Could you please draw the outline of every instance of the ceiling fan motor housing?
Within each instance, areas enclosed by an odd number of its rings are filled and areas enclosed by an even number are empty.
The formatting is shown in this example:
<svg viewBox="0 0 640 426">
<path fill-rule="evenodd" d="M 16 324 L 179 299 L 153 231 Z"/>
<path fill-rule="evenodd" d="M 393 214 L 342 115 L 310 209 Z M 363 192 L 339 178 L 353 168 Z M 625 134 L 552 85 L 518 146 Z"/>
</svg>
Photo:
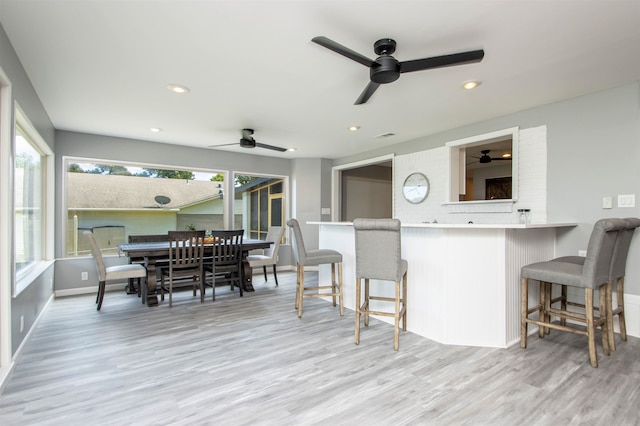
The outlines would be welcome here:
<svg viewBox="0 0 640 426">
<path fill-rule="evenodd" d="M 376 83 L 381 84 L 390 83 L 397 80 L 400 76 L 400 64 L 393 56 L 380 56 L 375 61 L 376 64 L 370 68 L 370 80 Z"/>
</svg>

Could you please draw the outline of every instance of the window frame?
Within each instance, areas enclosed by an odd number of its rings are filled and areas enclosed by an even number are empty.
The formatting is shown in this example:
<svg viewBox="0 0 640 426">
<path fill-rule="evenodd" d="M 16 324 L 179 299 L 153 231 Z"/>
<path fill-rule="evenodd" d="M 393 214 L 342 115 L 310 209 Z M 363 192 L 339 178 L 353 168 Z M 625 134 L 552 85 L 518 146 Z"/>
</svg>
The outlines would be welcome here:
<svg viewBox="0 0 640 426">
<path fill-rule="evenodd" d="M 206 169 L 199 167 L 192 167 L 167 164 L 151 163 L 132 161 L 126 161 L 114 159 L 103 159 L 91 157 L 71 156 L 63 156 L 62 161 L 62 195 L 61 212 L 62 216 L 61 239 L 61 249 L 62 257 L 66 259 L 75 259 L 81 257 L 91 256 L 89 254 L 85 255 L 72 256 L 68 256 L 69 250 L 67 247 L 67 233 L 69 229 L 68 222 L 68 189 L 67 172 L 70 164 L 74 163 L 95 164 L 115 165 L 132 168 L 146 168 L 166 170 L 176 170 L 189 171 L 195 173 L 201 172 L 214 175 L 219 174 L 223 175 L 225 180 L 222 184 L 218 186 L 219 190 L 224 191 L 224 188 L 227 184 L 229 173 L 221 169 Z M 223 223 L 227 223 L 231 211 L 228 202 L 223 202 Z M 111 254 L 105 253 L 104 256 L 118 256 Z"/>
<path fill-rule="evenodd" d="M 12 128 L 11 160 L 12 174 L 12 222 L 13 228 L 11 237 L 13 242 L 12 257 L 11 262 L 13 278 L 13 297 L 17 297 L 21 293 L 45 270 L 53 263 L 54 253 L 54 186 L 55 180 L 54 153 L 17 102 L 14 102 L 14 120 Z M 16 175 L 16 146 L 19 127 L 26 140 L 41 156 L 41 190 L 42 220 L 41 231 L 42 239 L 38 240 L 41 245 L 41 256 L 21 271 L 17 271 L 16 265 L 17 257 L 17 235 L 15 231 L 17 220 L 15 195 Z"/>
</svg>

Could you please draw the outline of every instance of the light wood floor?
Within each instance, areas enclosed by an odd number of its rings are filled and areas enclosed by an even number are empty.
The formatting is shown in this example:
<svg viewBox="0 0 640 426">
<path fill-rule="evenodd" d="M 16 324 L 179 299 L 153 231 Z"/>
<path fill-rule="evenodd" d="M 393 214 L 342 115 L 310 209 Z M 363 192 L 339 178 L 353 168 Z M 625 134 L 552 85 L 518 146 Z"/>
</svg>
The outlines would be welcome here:
<svg viewBox="0 0 640 426">
<path fill-rule="evenodd" d="M 492 349 L 443 345 L 410 333 L 401 333 L 399 353 L 393 351 L 393 326 L 375 319 L 362 333 L 360 346 L 353 345 L 354 311 L 345 309 L 345 317 L 323 299 L 306 299 L 303 318 L 298 320 L 294 306 L 295 273 L 280 273 L 280 287 L 257 276 L 256 292 L 240 297 L 220 288 L 214 303 L 209 297 L 203 305 L 187 291 L 176 296 L 172 309 L 165 304 L 152 308 L 142 305 L 137 297 L 119 292 L 106 294 L 102 312 L 95 311 L 95 295 L 56 299 L 32 335 L 0 399 L 0 425 L 359 425 L 583 425 L 628 425 L 640 423 L 640 339 L 631 338 L 608 358 L 600 354 L 600 368 L 594 369 L 589 365 L 586 338 L 557 332 L 542 340 L 532 336 L 529 348 Z M 317 274 L 307 273 L 307 279 L 317 279 Z"/>
</svg>

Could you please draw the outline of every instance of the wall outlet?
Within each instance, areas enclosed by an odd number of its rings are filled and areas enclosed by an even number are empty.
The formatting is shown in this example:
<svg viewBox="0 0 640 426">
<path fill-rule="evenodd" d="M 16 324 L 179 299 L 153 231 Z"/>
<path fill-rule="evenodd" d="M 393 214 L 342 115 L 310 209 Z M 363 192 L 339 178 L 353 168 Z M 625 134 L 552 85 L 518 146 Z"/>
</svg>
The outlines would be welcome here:
<svg viewBox="0 0 640 426">
<path fill-rule="evenodd" d="M 84 280 L 88 280 L 88 272 L 82 272 L 81 274 L 81 278 L 84 282 Z"/>
<path fill-rule="evenodd" d="M 618 195 L 618 207 L 625 208 L 632 207 L 630 208 L 635 207 L 635 194 L 628 194 L 624 195 Z"/>
<path fill-rule="evenodd" d="M 578 256 L 586 257 L 586 250 L 578 250 Z"/>
<path fill-rule="evenodd" d="M 612 209 L 613 205 L 613 197 L 609 196 L 605 197 L 603 197 L 602 202 L 602 208 L 605 209 Z"/>
<path fill-rule="evenodd" d="M 321 214 L 326 215 L 331 214 L 331 209 L 329 208 L 321 208 Z"/>
</svg>

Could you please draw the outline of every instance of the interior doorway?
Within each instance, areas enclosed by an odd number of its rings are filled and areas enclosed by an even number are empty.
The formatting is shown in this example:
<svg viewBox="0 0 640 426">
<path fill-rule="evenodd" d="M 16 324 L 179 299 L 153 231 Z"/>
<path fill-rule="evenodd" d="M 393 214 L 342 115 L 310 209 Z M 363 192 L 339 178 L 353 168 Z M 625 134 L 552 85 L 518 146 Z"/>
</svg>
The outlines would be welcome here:
<svg viewBox="0 0 640 426">
<path fill-rule="evenodd" d="M 333 168 L 332 183 L 332 221 L 351 221 L 357 217 L 376 218 L 391 218 L 393 214 L 393 156 L 391 155 L 339 166 Z"/>
</svg>

